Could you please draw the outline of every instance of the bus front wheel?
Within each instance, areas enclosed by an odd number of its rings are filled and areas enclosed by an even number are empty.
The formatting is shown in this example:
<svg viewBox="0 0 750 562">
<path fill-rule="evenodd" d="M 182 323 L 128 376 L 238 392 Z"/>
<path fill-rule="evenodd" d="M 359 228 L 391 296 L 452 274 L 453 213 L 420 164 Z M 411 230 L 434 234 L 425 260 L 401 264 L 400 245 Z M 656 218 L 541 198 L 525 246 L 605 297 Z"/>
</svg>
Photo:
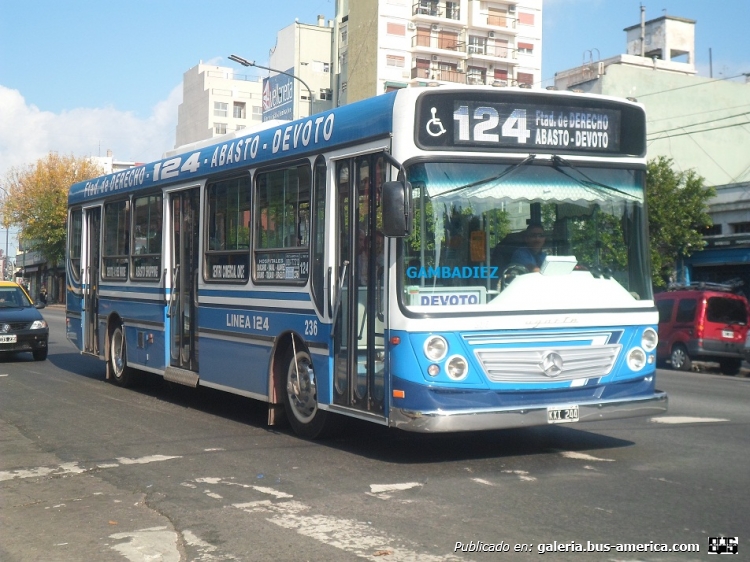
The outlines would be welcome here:
<svg viewBox="0 0 750 562">
<path fill-rule="evenodd" d="M 130 386 L 133 382 L 133 375 L 132 370 L 127 366 L 126 343 L 122 326 L 118 325 L 111 334 L 110 341 L 110 355 L 108 365 L 110 379 L 119 386 L 125 387 Z"/>
<path fill-rule="evenodd" d="M 297 350 L 296 354 L 290 349 L 286 356 L 284 374 L 285 398 L 284 403 L 286 414 L 292 428 L 297 435 L 307 439 L 314 439 L 324 436 L 329 425 L 328 413 L 318 408 L 318 386 L 310 355 L 305 350 Z"/>
</svg>

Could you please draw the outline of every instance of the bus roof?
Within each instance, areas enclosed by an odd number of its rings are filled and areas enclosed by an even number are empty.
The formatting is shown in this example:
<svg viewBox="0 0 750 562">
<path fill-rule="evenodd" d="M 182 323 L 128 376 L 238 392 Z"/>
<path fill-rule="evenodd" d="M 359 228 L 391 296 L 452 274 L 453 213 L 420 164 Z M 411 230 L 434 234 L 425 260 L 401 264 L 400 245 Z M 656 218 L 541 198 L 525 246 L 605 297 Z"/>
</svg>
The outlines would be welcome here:
<svg viewBox="0 0 750 562">
<path fill-rule="evenodd" d="M 172 153 L 167 157 L 160 160 L 73 184 L 69 190 L 68 205 L 74 205 L 118 194 L 195 180 L 218 173 L 271 163 L 277 160 L 297 156 L 301 157 L 324 150 L 390 134 L 392 130 L 392 117 L 396 91 L 371 98 L 279 125 L 254 131 L 202 147 L 189 145 L 179 154 Z"/>
</svg>

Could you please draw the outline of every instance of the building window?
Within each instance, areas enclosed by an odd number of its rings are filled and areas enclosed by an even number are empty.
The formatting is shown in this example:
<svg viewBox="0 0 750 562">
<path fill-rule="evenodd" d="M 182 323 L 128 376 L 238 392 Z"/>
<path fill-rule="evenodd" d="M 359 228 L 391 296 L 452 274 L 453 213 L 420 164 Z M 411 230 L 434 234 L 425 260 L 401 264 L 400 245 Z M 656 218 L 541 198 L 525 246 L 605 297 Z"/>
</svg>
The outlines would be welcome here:
<svg viewBox="0 0 750 562">
<path fill-rule="evenodd" d="M 517 82 L 520 86 L 520 84 L 525 84 L 532 85 L 534 80 L 533 81 L 534 77 L 533 74 L 529 73 L 518 72 L 517 75 Z"/>
<path fill-rule="evenodd" d="M 321 61 L 313 61 L 311 65 L 314 72 L 321 73 L 330 73 L 330 63 Z"/>
<path fill-rule="evenodd" d="M 460 8 L 458 2 L 448 1 L 446 4 L 446 18 L 456 20 L 460 19 Z"/>
<path fill-rule="evenodd" d="M 524 13 L 522 12 L 518 14 L 518 20 L 520 24 L 533 26 L 534 24 L 534 14 Z"/>
<path fill-rule="evenodd" d="M 703 230 L 703 235 L 705 236 L 722 235 L 722 224 L 714 224 L 707 227 Z"/>
<path fill-rule="evenodd" d="M 534 46 L 532 43 L 527 43 L 519 42 L 518 45 L 518 53 L 521 54 L 533 54 L 533 50 Z"/>
<path fill-rule="evenodd" d="M 346 45 L 348 37 L 348 33 L 347 30 L 343 30 L 341 33 L 341 41 L 342 45 Z"/>
<path fill-rule="evenodd" d="M 243 102 L 234 102 L 233 107 L 233 117 L 237 119 L 246 119 L 246 104 Z"/>
<path fill-rule="evenodd" d="M 477 67 L 469 66 L 467 73 L 467 84 L 476 85 L 482 85 L 486 84 L 486 69 L 482 67 Z"/>
<path fill-rule="evenodd" d="M 319 99 L 322 100 L 332 100 L 332 89 L 328 88 L 322 88 L 321 90 L 320 88 Z"/>
<path fill-rule="evenodd" d="M 253 119 L 257 119 L 262 117 L 262 106 L 252 106 L 252 113 Z"/>
<path fill-rule="evenodd" d="M 244 125 L 237 125 L 236 128 L 237 131 L 245 129 L 247 127 Z"/>
<path fill-rule="evenodd" d="M 742 222 L 740 223 L 731 223 L 730 226 L 732 230 L 732 233 L 736 234 L 745 233 L 750 233 L 750 222 Z"/>
<path fill-rule="evenodd" d="M 403 68 L 405 65 L 405 58 L 401 56 L 390 55 L 386 55 L 386 62 L 387 66 L 394 67 L 398 67 Z"/>
<path fill-rule="evenodd" d="M 387 23 L 387 34 L 391 35 L 406 36 L 406 26 L 403 24 L 391 23 Z"/>
<path fill-rule="evenodd" d="M 485 55 L 486 38 L 479 36 L 469 36 L 468 53 L 471 54 L 476 54 Z"/>
<path fill-rule="evenodd" d="M 227 130 L 227 124 L 225 123 L 215 123 L 214 126 L 214 130 L 215 134 L 220 134 L 218 135 L 226 134 Z"/>
<path fill-rule="evenodd" d="M 214 102 L 214 116 L 221 117 L 228 117 L 228 103 L 222 102 Z"/>
</svg>

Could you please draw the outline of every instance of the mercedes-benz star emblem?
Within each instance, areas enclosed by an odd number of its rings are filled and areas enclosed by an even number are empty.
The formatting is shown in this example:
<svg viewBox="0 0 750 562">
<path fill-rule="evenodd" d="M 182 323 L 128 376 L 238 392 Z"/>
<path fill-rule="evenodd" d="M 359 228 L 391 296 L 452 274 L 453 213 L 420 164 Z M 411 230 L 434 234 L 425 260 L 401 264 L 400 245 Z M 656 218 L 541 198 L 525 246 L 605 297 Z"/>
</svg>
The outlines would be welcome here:
<svg viewBox="0 0 750 562">
<path fill-rule="evenodd" d="M 539 364 L 543 372 L 546 376 L 554 378 L 560 375 L 563 369 L 563 358 L 556 352 L 552 351 L 548 351 L 543 354 Z"/>
</svg>

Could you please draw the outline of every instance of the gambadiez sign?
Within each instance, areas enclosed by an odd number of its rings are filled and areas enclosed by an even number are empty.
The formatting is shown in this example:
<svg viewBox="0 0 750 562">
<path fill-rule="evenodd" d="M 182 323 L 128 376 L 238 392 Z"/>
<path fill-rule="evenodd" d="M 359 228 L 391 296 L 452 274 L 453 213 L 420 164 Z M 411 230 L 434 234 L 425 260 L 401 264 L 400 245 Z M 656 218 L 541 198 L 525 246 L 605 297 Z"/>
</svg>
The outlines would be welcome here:
<svg viewBox="0 0 750 562">
<path fill-rule="evenodd" d="M 294 98 L 295 94 L 294 89 L 294 77 L 283 74 L 278 74 L 264 79 L 263 80 L 262 118 L 263 122 L 275 119 L 286 120 L 293 120 Z M 291 67 L 286 73 L 293 74 L 293 70 Z"/>
</svg>

